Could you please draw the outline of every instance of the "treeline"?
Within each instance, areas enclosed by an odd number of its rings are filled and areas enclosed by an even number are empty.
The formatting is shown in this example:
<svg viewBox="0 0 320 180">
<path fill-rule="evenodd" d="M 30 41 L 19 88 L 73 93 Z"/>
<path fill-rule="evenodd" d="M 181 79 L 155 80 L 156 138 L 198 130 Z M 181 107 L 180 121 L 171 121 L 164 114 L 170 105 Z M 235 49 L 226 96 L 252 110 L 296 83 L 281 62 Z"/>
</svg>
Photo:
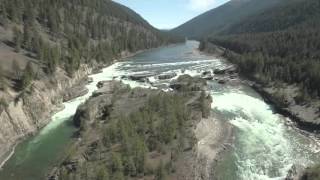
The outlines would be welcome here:
<svg viewBox="0 0 320 180">
<path fill-rule="evenodd" d="M 311 0 L 303 3 L 294 3 L 285 7 L 278 8 L 281 12 L 263 13 L 264 17 L 258 15 L 256 20 L 249 19 L 249 22 L 245 22 L 234 30 L 235 34 L 211 37 L 206 40 L 223 47 L 227 49 L 225 55 L 234 63 L 239 65 L 241 72 L 263 83 L 276 82 L 282 82 L 299 85 L 303 93 L 316 97 L 320 95 L 320 13 L 318 10 L 320 7 L 320 2 L 315 0 Z M 262 22 L 258 23 L 259 17 Z M 202 42 L 202 47 L 206 44 Z"/>
<path fill-rule="evenodd" d="M 182 151 L 185 150 L 185 144 L 189 141 L 187 131 L 188 127 L 187 123 L 191 118 L 191 114 L 185 104 L 185 99 L 179 95 L 161 93 L 157 95 L 152 95 L 143 107 L 127 116 L 118 115 L 109 119 L 102 129 L 100 140 L 94 147 L 98 147 L 86 157 L 90 160 L 83 165 L 77 172 L 73 172 L 65 168 L 61 170 L 60 180 L 71 179 L 77 177 L 77 179 L 118 180 L 142 178 L 147 177 L 152 177 L 157 180 L 163 180 L 172 173 L 174 173 L 176 168 L 176 161 Z M 94 163 L 94 172 L 90 174 L 84 172 L 90 172 Z M 92 156 L 96 157 L 92 161 Z M 159 154 L 151 156 L 151 154 Z"/>
<path fill-rule="evenodd" d="M 318 19 L 320 15 L 320 11 L 317 10 L 320 8 L 320 2 L 316 0 L 310 0 L 306 1 L 302 0 L 278 0 L 278 5 L 271 8 L 268 8 L 261 12 L 253 15 L 246 18 L 242 21 L 238 23 L 231 24 L 231 26 L 225 30 L 220 33 L 225 34 L 233 34 L 250 33 L 271 32 L 275 31 L 299 28 L 299 26 L 310 26 L 317 25 Z M 257 2 L 260 3 L 261 1 Z"/>
<path fill-rule="evenodd" d="M 77 70 L 82 63 L 110 63 L 112 59 L 117 57 L 124 51 L 134 52 L 138 50 L 155 47 L 166 44 L 180 41 L 180 39 L 159 31 L 155 29 L 151 26 L 137 14 L 129 9 L 114 2 L 103 0 L 57 0 L 53 1 L 49 0 L 0 0 L 0 25 L 6 27 L 12 27 L 14 47 L 17 52 L 23 50 L 28 52 L 30 56 L 38 60 L 45 73 L 50 74 L 54 73 L 57 67 L 62 67 L 68 72 L 70 76 Z"/>
</svg>

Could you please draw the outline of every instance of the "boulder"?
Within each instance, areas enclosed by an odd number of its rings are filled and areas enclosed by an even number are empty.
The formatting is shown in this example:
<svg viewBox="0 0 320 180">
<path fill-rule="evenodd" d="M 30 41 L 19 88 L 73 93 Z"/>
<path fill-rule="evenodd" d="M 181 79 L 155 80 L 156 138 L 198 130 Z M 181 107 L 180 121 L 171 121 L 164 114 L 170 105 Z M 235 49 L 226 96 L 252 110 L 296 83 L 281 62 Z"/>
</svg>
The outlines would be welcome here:
<svg viewBox="0 0 320 180">
<path fill-rule="evenodd" d="M 218 83 L 221 84 L 225 84 L 226 82 L 226 80 L 222 79 L 218 80 Z"/>
<path fill-rule="evenodd" d="M 208 80 L 212 80 L 213 79 L 213 75 L 212 75 L 211 71 L 205 71 L 201 74 L 201 78 Z"/>
<path fill-rule="evenodd" d="M 292 166 L 289 170 L 285 179 L 286 180 L 296 180 L 301 179 L 301 175 L 303 174 L 303 168 L 304 170 L 303 166 L 299 165 L 292 165 Z"/>
<path fill-rule="evenodd" d="M 227 67 L 223 69 L 216 69 L 214 70 L 214 74 L 220 75 L 227 74 L 233 74 L 237 73 L 238 69 L 237 67 L 232 65 L 232 66 Z"/>
<path fill-rule="evenodd" d="M 88 77 L 87 81 L 88 83 L 92 83 L 93 82 L 93 78 L 92 77 Z"/>
<path fill-rule="evenodd" d="M 199 77 L 192 77 L 189 75 L 182 75 L 175 81 L 170 84 L 170 88 L 179 91 L 200 91 L 205 90 L 206 84 L 206 80 L 203 79 Z"/>
<path fill-rule="evenodd" d="M 77 85 L 79 86 L 75 86 L 67 90 L 63 97 L 63 102 L 66 102 L 76 98 L 79 97 L 86 95 L 89 91 L 84 85 Z"/>
<path fill-rule="evenodd" d="M 233 75 L 235 74 L 231 75 L 230 74 L 230 79 L 236 79 L 237 77 L 237 75 Z"/>
<path fill-rule="evenodd" d="M 97 86 L 99 89 L 94 92 L 93 92 L 92 96 L 97 97 L 95 96 L 99 96 L 105 94 L 111 94 L 116 90 L 122 88 L 120 89 L 125 89 L 127 85 L 125 85 L 119 82 L 120 81 L 116 81 L 112 80 L 114 81 L 102 81 L 98 82 Z"/>
<path fill-rule="evenodd" d="M 208 75 L 206 76 L 202 76 L 203 79 L 208 80 L 213 80 L 214 77 L 212 75 Z"/>
<path fill-rule="evenodd" d="M 177 76 L 177 74 L 173 72 L 174 73 L 168 73 L 159 75 L 158 78 L 160 80 L 172 79 L 173 78 Z"/>
<path fill-rule="evenodd" d="M 226 73 L 226 70 L 224 69 L 215 69 L 214 71 L 214 75 L 215 74 L 221 75 Z"/>
<path fill-rule="evenodd" d="M 146 82 L 147 78 L 156 75 L 152 73 L 143 73 L 145 74 L 140 74 L 130 75 L 129 78 L 130 79 L 134 81 L 145 82 Z"/>
<path fill-rule="evenodd" d="M 204 71 L 202 74 L 202 76 L 206 76 L 211 75 L 211 71 Z"/>
<path fill-rule="evenodd" d="M 101 88 L 105 86 L 107 85 L 105 84 L 108 84 L 112 81 L 101 81 L 97 83 L 97 87 L 100 88 Z"/>
<path fill-rule="evenodd" d="M 228 74 L 234 74 L 238 72 L 238 68 L 235 66 L 231 66 L 227 68 L 226 71 Z"/>
<path fill-rule="evenodd" d="M 105 109 L 111 107 L 113 94 L 116 92 L 123 91 L 128 88 L 128 86 L 117 81 L 102 81 L 98 83 L 100 88 L 96 91 L 95 91 L 90 99 L 83 104 L 78 107 L 76 112 L 73 118 L 73 122 L 75 126 L 80 128 L 85 128 L 89 126 L 94 120 L 95 119 L 99 117 L 105 117 L 108 113 L 108 109 Z"/>
<path fill-rule="evenodd" d="M 153 83 L 151 83 L 152 86 L 157 88 L 160 89 L 165 89 L 169 88 L 169 84 L 165 83 L 157 82 Z"/>
</svg>

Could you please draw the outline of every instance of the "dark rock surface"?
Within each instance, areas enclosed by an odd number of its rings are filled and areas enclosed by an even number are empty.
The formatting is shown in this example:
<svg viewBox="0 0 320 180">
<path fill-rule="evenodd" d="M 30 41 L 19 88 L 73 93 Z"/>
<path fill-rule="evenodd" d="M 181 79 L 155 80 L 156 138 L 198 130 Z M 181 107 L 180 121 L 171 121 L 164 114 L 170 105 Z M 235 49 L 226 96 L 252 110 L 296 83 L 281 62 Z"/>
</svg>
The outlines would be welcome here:
<svg viewBox="0 0 320 180">
<path fill-rule="evenodd" d="M 82 96 L 88 93 L 89 91 L 85 86 L 84 84 L 81 84 L 77 85 L 67 90 L 63 97 L 63 102 L 66 102 L 78 97 Z"/>
<path fill-rule="evenodd" d="M 203 79 L 199 77 L 194 77 L 194 78 L 189 75 L 182 75 L 175 81 L 170 84 L 170 88 L 175 89 L 173 90 L 186 91 L 199 91 L 206 90 L 206 84 L 207 84 L 206 80 Z"/>
<path fill-rule="evenodd" d="M 168 73 L 159 75 L 158 78 L 160 80 L 172 79 L 173 78 L 177 76 L 177 74 L 173 72 L 174 73 Z"/>
<path fill-rule="evenodd" d="M 108 109 L 105 108 L 108 107 L 112 105 L 112 98 L 113 94 L 117 91 L 120 91 L 128 89 L 128 86 L 121 83 L 117 81 L 102 81 L 98 83 L 100 88 L 99 90 L 95 91 L 90 99 L 84 104 L 79 106 L 73 119 L 74 125 L 77 127 L 82 127 L 87 125 L 91 123 L 98 117 L 103 117 L 108 115 Z M 87 124 L 82 124 L 85 122 Z"/>
<path fill-rule="evenodd" d="M 238 72 L 238 70 L 236 66 L 232 65 L 225 68 L 221 69 L 216 69 L 214 70 L 214 74 L 220 75 L 229 74 L 234 74 Z"/>
<path fill-rule="evenodd" d="M 288 172 L 287 176 L 286 176 L 285 180 L 299 180 L 301 175 L 302 175 L 304 168 L 302 166 L 296 165 L 292 165 L 292 166 Z"/>
<path fill-rule="evenodd" d="M 227 81 L 223 79 L 219 79 L 218 82 L 220 84 L 225 84 L 226 82 Z"/>
<path fill-rule="evenodd" d="M 170 174 L 171 178 L 178 177 L 183 177 L 183 179 L 195 179 L 199 178 L 200 174 L 194 171 L 204 168 L 206 164 L 197 164 L 198 155 L 195 154 L 196 149 L 193 145 L 196 137 L 194 133 L 194 129 L 198 123 L 202 118 L 203 114 L 200 103 L 210 107 L 212 101 L 211 96 L 198 91 L 205 89 L 206 81 L 200 78 L 193 78 L 189 76 L 183 76 L 178 79 L 176 83 L 182 83 L 182 88 L 177 91 L 173 91 L 165 93 L 160 90 L 156 90 L 139 88 L 131 89 L 119 82 L 115 81 L 107 81 L 99 82 L 100 89 L 85 103 L 78 108 L 73 120 L 75 126 L 79 128 L 78 139 L 74 142 L 72 154 L 65 159 L 61 164 L 52 171 L 48 177 L 51 180 L 57 180 L 66 173 L 77 179 L 94 179 L 97 172 L 97 167 L 101 167 L 101 162 L 105 163 L 110 160 L 110 149 L 106 149 L 101 143 L 103 135 L 101 128 L 108 126 L 111 120 L 118 117 L 117 115 L 126 116 L 130 117 L 130 113 L 138 112 L 149 102 L 149 98 L 153 96 L 160 96 L 165 94 L 171 96 L 176 94 L 183 93 L 183 103 L 190 111 L 190 118 L 185 130 L 187 133 L 183 145 L 182 150 L 176 158 L 175 163 L 176 170 Z M 159 159 L 170 160 L 170 153 L 162 154 L 155 151 L 151 151 L 146 154 L 147 164 L 158 164 Z M 138 178 L 148 179 L 149 175 L 140 174 Z M 117 145 L 110 147 L 115 151 L 121 147 Z M 128 177 L 128 179 L 137 179 L 134 177 Z M 86 168 L 86 173 L 82 171 Z M 203 93 L 205 96 L 201 98 Z M 172 150 L 169 147 L 169 152 Z"/>
<path fill-rule="evenodd" d="M 130 79 L 134 81 L 145 82 L 147 78 L 156 75 L 152 73 L 143 73 L 145 74 L 140 74 L 130 75 L 129 78 Z"/>
<path fill-rule="evenodd" d="M 297 105 L 293 99 L 291 98 L 286 97 L 285 99 L 277 97 L 276 92 L 270 91 L 272 90 L 254 82 L 251 86 L 254 89 L 260 94 L 261 94 L 265 101 L 273 106 L 276 112 L 290 118 L 299 128 L 313 133 L 319 131 L 320 131 L 320 121 L 318 115 L 318 110 L 314 109 L 313 106 Z M 303 115 L 304 112 L 308 112 L 304 114 Z"/>
<path fill-rule="evenodd" d="M 214 74 L 221 75 L 226 73 L 226 70 L 224 69 L 215 69 L 214 72 Z"/>
</svg>

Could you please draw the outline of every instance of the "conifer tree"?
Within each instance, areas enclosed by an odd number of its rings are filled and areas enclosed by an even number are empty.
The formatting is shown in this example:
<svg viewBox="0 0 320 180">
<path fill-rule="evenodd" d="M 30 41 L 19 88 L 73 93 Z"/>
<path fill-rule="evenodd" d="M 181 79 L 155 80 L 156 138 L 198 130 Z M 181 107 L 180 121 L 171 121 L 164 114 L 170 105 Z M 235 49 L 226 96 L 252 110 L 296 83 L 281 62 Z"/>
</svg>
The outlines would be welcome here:
<svg viewBox="0 0 320 180">
<path fill-rule="evenodd" d="M 3 70 L 1 66 L 0 68 L 0 91 L 5 91 L 7 89 L 8 83 L 7 81 Z"/>
<path fill-rule="evenodd" d="M 24 89 L 31 83 L 34 77 L 34 73 L 32 65 L 33 64 L 29 61 L 24 71 L 24 76 L 23 74 L 21 88 Z"/>
<path fill-rule="evenodd" d="M 22 71 L 18 62 L 15 58 L 12 62 L 11 68 L 13 72 L 13 78 L 18 80 L 22 79 L 21 78 Z"/>
<path fill-rule="evenodd" d="M 15 50 L 16 52 L 20 52 L 22 43 L 22 34 L 19 28 L 15 26 L 13 28 L 13 39 L 15 46 Z"/>
</svg>

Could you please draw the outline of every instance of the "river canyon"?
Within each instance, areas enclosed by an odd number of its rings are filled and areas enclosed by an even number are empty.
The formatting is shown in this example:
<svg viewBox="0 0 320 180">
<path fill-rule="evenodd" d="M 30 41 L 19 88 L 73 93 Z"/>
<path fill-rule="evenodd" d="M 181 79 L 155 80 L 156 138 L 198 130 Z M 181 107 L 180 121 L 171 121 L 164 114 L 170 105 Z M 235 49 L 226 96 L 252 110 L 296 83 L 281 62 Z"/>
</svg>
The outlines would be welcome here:
<svg viewBox="0 0 320 180">
<path fill-rule="evenodd" d="M 209 92 L 213 98 L 212 107 L 212 112 L 219 121 L 226 121 L 234 126 L 234 133 L 235 139 L 229 150 L 215 168 L 217 179 L 236 180 L 240 179 L 247 180 L 255 180 L 284 179 L 289 169 L 294 165 L 311 165 L 319 161 L 320 144 L 315 137 L 294 127 L 289 119 L 275 112 L 272 107 L 264 102 L 263 98 L 246 83 L 237 77 L 230 79 L 225 83 L 219 83 L 213 76 L 213 80 L 208 80 Z M 186 43 L 153 49 L 125 59 L 103 69 L 101 73 L 89 75 L 94 81 L 87 85 L 89 93 L 83 96 L 64 103 L 65 109 L 52 116 L 52 121 L 36 135 L 27 139 L 16 147 L 12 157 L 8 160 L 0 171 L 0 179 L 7 180 L 39 180 L 44 179 L 49 170 L 60 162 L 70 143 L 74 140 L 72 137 L 76 130 L 73 126 L 71 120 L 78 106 L 87 100 L 97 88 L 96 84 L 100 81 L 116 79 L 124 82 L 132 87 L 161 88 L 166 91 L 169 83 L 172 79 L 160 80 L 156 77 L 161 74 L 174 73 L 178 75 L 188 74 L 192 76 L 197 76 L 205 72 L 224 68 L 230 65 L 225 59 L 205 54 L 198 51 L 199 42 L 193 41 L 187 41 Z M 124 78 L 133 75 L 149 73 L 148 82 L 139 82 Z"/>
</svg>

